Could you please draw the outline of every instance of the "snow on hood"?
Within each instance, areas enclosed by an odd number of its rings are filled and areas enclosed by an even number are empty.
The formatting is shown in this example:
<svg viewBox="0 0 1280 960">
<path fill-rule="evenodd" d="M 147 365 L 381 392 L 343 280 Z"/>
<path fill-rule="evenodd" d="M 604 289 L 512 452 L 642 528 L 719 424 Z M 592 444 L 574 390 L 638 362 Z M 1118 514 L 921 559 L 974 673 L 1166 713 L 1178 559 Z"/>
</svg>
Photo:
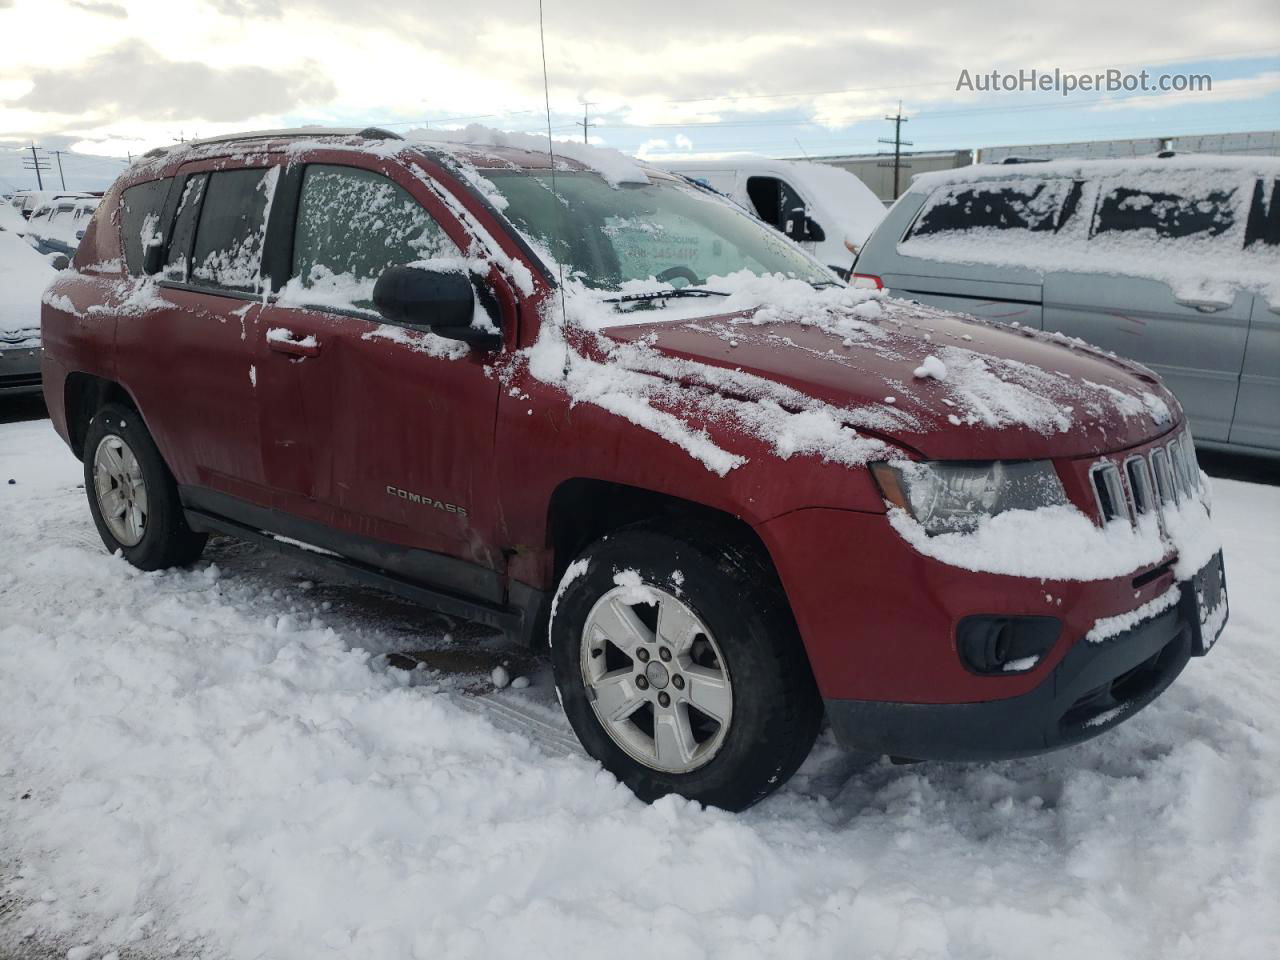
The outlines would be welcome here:
<svg viewBox="0 0 1280 960">
<path fill-rule="evenodd" d="M 803 453 L 852 466 L 885 457 L 900 444 L 932 458 L 1012 459 L 1081 456 L 1128 447 L 1168 431 L 1179 417 L 1176 401 L 1147 370 L 1066 338 L 1007 328 L 889 298 L 884 293 L 837 286 L 818 290 L 801 281 L 741 274 L 708 281 L 708 289 L 733 289 L 729 297 L 670 301 L 668 309 L 620 314 L 600 294 L 569 283 L 564 305 L 573 333 L 564 336 L 557 300 L 548 301 L 541 339 L 529 352 L 533 375 L 566 388 L 574 402 L 595 403 L 667 438 L 721 475 L 746 461 L 742 454 L 719 446 L 703 425 L 728 425 L 768 443 L 780 458 Z"/>
</svg>

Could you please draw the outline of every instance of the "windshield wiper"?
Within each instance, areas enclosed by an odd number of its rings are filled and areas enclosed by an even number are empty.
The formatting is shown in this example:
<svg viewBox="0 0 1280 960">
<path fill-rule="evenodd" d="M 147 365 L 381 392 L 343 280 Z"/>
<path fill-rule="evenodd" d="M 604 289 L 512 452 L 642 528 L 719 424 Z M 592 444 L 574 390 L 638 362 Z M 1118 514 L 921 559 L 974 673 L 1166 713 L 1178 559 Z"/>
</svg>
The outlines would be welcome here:
<svg viewBox="0 0 1280 960">
<path fill-rule="evenodd" d="M 671 290 L 623 295 L 611 298 L 606 298 L 603 302 L 614 303 L 649 302 L 673 298 L 702 298 L 714 296 L 729 296 L 729 292 L 699 288 L 685 287 Z"/>
</svg>

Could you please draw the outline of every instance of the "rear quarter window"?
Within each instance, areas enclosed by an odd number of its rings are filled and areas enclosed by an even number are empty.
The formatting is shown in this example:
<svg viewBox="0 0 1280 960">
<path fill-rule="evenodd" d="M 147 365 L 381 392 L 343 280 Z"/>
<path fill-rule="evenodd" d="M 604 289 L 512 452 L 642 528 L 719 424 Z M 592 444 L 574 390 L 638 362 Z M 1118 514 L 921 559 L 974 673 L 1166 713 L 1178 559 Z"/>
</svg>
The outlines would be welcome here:
<svg viewBox="0 0 1280 960">
<path fill-rule="evenodd" d="M 237 292 L 256 293 L 261 287 L 261 265 L 266 229 L 266 218 L 279 174 L 279 168 L 219 171 L 211 174 L 201 207 L 192 255 L 189 282 Z"/>
<path fill-rule="evenodd" d="M 173 178 L 165 178 L 136 185 L 123 191 L 120 216 L 121 244 L 128 272 L 132 275 L 141 275 L 143 270 L 145 238 L 155 238 L 160 232 L 160 216 Z M 84 213 L 90 215 L 93 211 L 85 208 Z"/>
<path fill-rule="evenodd" d="M 954 184 L 936 189 L 922 206 L 905 239 L 975 232 L 1056 232 L 1061 230 L 1077 210 L 1082 184 L 1069 180 L 1052 180 L 1033 178 L 1006 181 Z"/>
</svg>

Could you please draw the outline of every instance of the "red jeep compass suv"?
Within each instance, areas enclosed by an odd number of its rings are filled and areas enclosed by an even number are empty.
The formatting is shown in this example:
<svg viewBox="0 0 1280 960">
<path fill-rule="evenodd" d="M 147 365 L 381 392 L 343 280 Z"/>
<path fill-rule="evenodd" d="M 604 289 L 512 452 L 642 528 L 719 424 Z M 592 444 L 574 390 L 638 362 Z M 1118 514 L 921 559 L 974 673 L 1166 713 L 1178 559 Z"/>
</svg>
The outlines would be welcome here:
<svg viewBox="0 0 1280 960">
<path fill-rule="evenodd" d="M 131 167 L 106 195 L 74 259 L 43 297 L 43 386 L 55 428 L 83 461 L 89 506 L 106 547 L 144 570 L 195 562 L 210 532 L 240 536 L 550 648 L 558 694 L 584 748 L 645 799 L 673 792 L 735 810 L 763 798 L 796 771 L 826 717 L 843 744 L 902 758 L 972 760 L 1034 754 L 1100 734 L 1152 700 L 1221 633 L 1227 610 L 1219 548 L 1208 519 L 1208 491 L 1176 401 L 1147 370 L 1062 337 L 996 326 L 845 286 L 791 242 L 712 192 L 614 153 L 471 129 L 463 140 L 406 140 L 378 130 L 249 134 L 156 151 Z"/>
</svg>

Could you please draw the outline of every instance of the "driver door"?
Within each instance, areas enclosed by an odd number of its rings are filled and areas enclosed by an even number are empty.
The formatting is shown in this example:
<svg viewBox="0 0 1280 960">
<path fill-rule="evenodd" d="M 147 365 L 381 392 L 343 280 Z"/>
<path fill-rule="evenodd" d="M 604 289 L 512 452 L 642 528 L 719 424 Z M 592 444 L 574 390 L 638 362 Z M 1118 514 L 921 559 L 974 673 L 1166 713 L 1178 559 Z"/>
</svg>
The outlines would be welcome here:
<svg viewBox="0 0 1280 960">
<path fill-rule="evenodd" d="M 425 331 L 386 323 L 372 307 L 372 287 L 386 267 L 439 257 L 461 257 L 462 229 L 433 196 L 397 168 L 378 171 L 354 158 L 348 164 L 314 163 L 294 168 L 286 215 L 290 229 L 279 228 L 277 256 L 288 259 L 288 280 L 274 302 L 263 308 L 259 325 L 257 373 L 264 466 L 279 509 L 324 524 L 327 549 L 472 595 L 493 596 L 502 559 L 495 543 L 496 506 L 493 485 L 493 443 L 499 381 L 484 369 L 488 356 Z"/>
</svg>

